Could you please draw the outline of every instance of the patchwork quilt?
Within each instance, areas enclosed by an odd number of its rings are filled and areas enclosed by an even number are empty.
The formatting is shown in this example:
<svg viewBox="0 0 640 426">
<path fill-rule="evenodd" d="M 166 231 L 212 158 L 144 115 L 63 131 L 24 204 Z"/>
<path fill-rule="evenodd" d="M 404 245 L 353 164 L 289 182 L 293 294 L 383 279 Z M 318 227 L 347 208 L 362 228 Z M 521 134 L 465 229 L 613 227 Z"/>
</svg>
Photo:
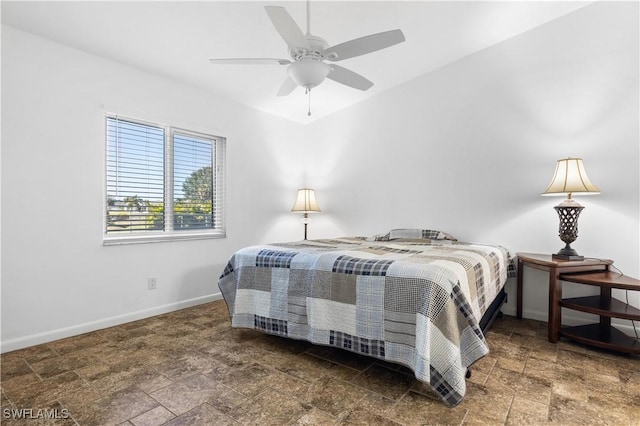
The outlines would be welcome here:
<svg viewBox="0 0 640 426">
<path fill-rule="evenodd" d="M 500 246 L 459 242 L 439 231 L 419 230 L 396 230 L 385 235 L 372 238 L 361 237 L 315 240 L 247 247 L 236 252 L 228 263 L 219 280 L 219 286 L 229 309 L 233 327 L 258 329 L 268 333 L 340 348 L 407 366 L 414 372 L 416 378 L 429 384 L 447 406 L 456 406 L 465 396 L 465 376 L 467 368 L 489 351 L 479 324 L 480 319 L 513 271 L 513 260 L 508 251 Z"/>
</svg>

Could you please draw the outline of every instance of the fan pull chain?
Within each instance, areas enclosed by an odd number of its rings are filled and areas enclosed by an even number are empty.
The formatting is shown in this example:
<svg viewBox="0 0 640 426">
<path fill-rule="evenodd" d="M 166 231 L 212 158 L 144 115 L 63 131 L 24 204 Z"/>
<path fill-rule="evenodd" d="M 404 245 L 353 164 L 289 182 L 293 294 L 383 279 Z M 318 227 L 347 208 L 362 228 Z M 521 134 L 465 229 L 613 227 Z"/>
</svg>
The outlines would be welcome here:
<svg viewBox="0 0 640 426">
<path fill-rule="evenodd" d="M 310 106 L 311 102 L 311 89 L 309 88 L 306 89 L 306 93 L 308 96 L 308 111 L 307 115 L 310 116 L 311 116 L 311 110 Z"/>
</svg>

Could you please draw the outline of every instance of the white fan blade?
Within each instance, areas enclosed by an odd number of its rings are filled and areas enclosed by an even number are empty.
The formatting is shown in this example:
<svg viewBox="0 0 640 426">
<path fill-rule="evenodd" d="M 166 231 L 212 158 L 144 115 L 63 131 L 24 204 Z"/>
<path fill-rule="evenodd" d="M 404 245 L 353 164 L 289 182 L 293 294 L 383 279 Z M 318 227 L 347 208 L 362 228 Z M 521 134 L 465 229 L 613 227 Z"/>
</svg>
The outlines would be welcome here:
<svg viewBox="0 0 640 426">
<path fill-rule="evenodd" d="M 332 71 L 328 74 L 327 78 L 350 87 L 365 91 L 366 90 L 373 86 L 373 82 L 372 82 L 359 74 L 338 65 L 333 64 L 331 65 Z"/>
<path fill-rule="evenodd" d="M 288 77 L 284 82 L 280 88 L 277 94 L 277 96 L 286 96 L 290 94 L 297 86 L 297 83 L 290 77 Z"/>
<path fill-rule="evenodd" d="M 214 64 L 275 64 L 286 65 L 291 64 L 291 61 L 287 59 L 269 58 L 226 58 L 222 59 L 210 59 L 210 62 Z"/>
<path fill-rule="evenodd" d="M 338 61 L 366 54 L 392 46 L 405 41 L 404 35 L 400 29 L 388 31 L 374 34 L 355 39 L 327 48 L 324 52 L 325 58 L 332 61 Z"/>
<path fill-rule="evenodd" d="M 302 48 L 310 50 L 309 44 L 305 36 L 293 19 L 286 10 L 285 8 L 276 6 L 265 6 L 265 9 L 274 26 L 289 48 L 289 49 L 293 50 Z"/>
</svg>

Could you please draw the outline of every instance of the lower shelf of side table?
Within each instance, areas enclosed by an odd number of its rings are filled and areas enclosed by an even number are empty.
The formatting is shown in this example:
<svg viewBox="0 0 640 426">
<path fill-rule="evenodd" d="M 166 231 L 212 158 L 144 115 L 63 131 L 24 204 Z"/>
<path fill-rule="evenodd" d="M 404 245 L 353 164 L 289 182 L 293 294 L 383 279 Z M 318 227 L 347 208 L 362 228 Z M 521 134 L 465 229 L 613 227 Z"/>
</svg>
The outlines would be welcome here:
<svg viewBox="0 0 640 426">
<path fill-rule="evenodd" d="M 562 299 L 558 302 L 559 307 L 594 314 L 600 316 L 599 323 L 574 327 L 566 327 L 560 328 L 560 335 L 582 343 L 618 352 L 640 354 L 640 339 L 632 337 L 611 326 L 611 319 L 616 318 L 634 321 L 640 321 L 640 309 L 612 297 L 612 289 L 618 289 L 630 291 L 640 291 L 640 280 L 607 270 L 602 272 L 572 273 L 559 274 L 559 279 L 569 282 L 600 287 L 600 295 L 566 299 Z"/>
<path fill-rule="evenodd" d="M 640 321 L 640 310 L 615 298 L 604 298 L 597 295 L 593 296 L 570 298 L 565 298 L 560 301 L 560 306 L 566 308 L 606 317 L 618 318 L 630 320 Z"/>
<path fill-rule="evenodd" d="M 562 327 L 559 333 L 566 338 L 586 344 L 606 349 L 620 352 L 640 354 L 640 340 L 631 337 L 612 326 L 604 325 L 598 323 L 572 327 Z"/>
</svg>

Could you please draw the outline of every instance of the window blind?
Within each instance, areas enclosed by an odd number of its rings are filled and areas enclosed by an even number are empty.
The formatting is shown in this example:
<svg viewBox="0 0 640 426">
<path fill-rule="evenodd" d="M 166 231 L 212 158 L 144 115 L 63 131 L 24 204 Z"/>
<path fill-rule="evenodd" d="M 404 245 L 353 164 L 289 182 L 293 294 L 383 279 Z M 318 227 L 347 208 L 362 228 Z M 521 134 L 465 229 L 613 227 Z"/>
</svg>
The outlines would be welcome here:
<svg viewBox="0 0 640 426">
<path fill-rule="evenodd" d="M 173 132 L 173 218 L 174 230 L 211 229 L 215 227 L 214 174 L 215 140 L 181 132 Z"/>
<path fill-rule="evenodd" d="M 129 121 L 114 117 L 108 117 L 106 129 L 107 133 L 107 213 L 106 234 L 127 233 L 138 231 L 160 231 L 165 228 L 164 213 L 164 148 L 165 132 L 163 128 Z"/>
</svg>

